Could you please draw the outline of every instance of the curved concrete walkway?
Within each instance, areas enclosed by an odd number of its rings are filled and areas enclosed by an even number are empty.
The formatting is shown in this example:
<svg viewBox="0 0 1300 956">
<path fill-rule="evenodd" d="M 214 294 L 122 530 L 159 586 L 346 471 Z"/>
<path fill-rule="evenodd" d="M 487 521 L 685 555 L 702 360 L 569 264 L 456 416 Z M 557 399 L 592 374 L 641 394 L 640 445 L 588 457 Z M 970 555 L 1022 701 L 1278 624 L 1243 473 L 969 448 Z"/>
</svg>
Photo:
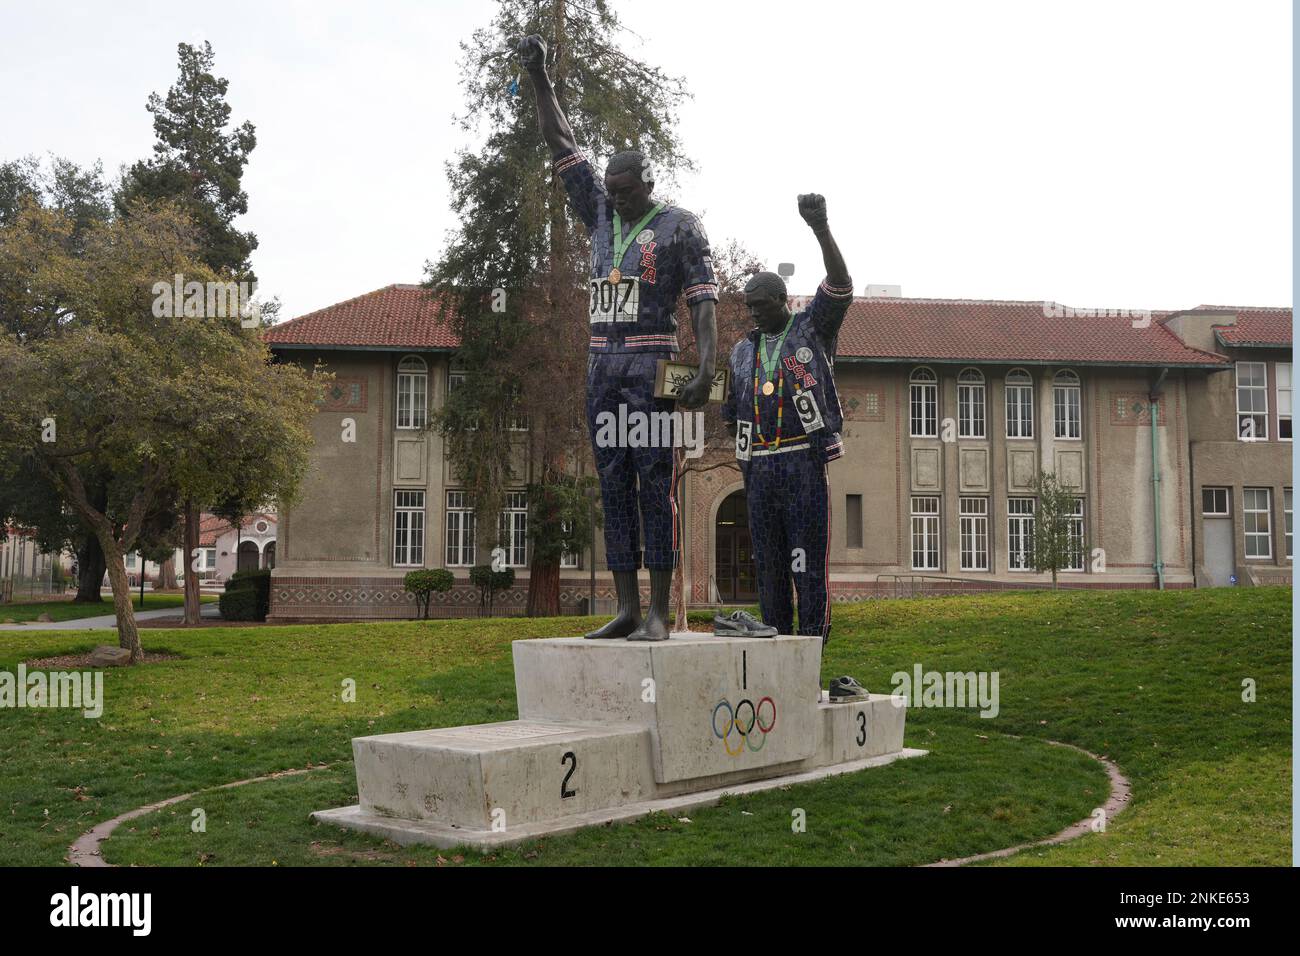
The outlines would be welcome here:
<svg viewBox="0 0 1300 956">
<path fill-rule="evenodd" d="M 954 867 L 985 860 L 1011 856 L 1026 849 L 1063 843 L 1094 832 L 1095 820 L 1091 815 L 1050 837 L 994 851 L 953 860 L 944 860 L 922 865 L 928 867 Z M 1115 763 L 1076 746 L 1055 741 L 1045 741 L 1054 746 L 1063 747 L 1086 755 L 1104 766 L 1110 781 L 1110 795 L 1101 808 L 1104 814 L 1104 822 L 1108 825 L 1115 815 L 1125 809 L 1131 798 L 1131 784 Z"/>
<path fill-rule="evenodd" d="M 68 861 L 75 867 L 113 867 L 102 859 L 100 846 L 120 824 L 203 793 L 251 784 L 328 768 L 329 763 L 317 766 L 281 771 L 176 796 L 132 810 L 100 823 L 77 839 L 69 849 Z M 955 867 L 984 860 L 1007 857 L 1030 848 L 1060 844 L 1094 832 L 1095 820 L 1092 815 L 1047 838 L 972 856 L 920 865 L 924 867 Z M 1070 749 L 1085 755 L 1103 765 L 1110 780 L 1110 793 L 1102 808 L 1106 824 L 1128 806 L 1131 797 L 1131 784 L 1115 763 L 1076 746 L 1056 741 L 1044 741 L 1051 745 Z"/>
<path fill-rule="evenodd" d="M 207 788 L 173 797 L 132 810 L 100 823 L 77 839 L 69 849 L 68 862 L 75 866 L 84 867 L 108 867 L 113 866 L 102 859 L 100 846 L 120 824 L 173 804 L 181 802 L 201 794 L 305 773 L 328 768 L 329 763 L 304 768 L 287 770 Z"/>
<path fill-rule="evenodd" d="M 116 619 L 114 614 L 63 621 L 0 624 L 0 631 L 67 630 L 117 630 Z M 183 617 L 183 608 L 178 607 L 165 608 L 135 612 L 135 620 L 140 621 L 166 617 Z M 216 601 L 200 605 L 200 618 L 220 618 L 219 608 Z M 3 620 L 3 605 L 0 605 L 0 620 Z"/>
</svg>

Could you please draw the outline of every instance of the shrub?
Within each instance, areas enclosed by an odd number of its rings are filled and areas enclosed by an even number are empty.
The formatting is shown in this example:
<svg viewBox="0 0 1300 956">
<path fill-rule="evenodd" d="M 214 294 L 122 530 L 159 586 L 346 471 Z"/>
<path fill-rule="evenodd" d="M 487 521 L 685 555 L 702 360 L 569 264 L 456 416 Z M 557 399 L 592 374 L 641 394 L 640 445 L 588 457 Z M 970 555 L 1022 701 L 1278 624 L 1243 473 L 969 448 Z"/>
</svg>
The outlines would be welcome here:
<svg viewBox="0 0 1300 956">
<path fill-rule="evenodd" d="M 253 620 L 264 621 L 269 612 L 271 573 L 270 569 L 251 569 L 234 573 L 225 584 L 225 592 L 218 601 L 223 618 L 230 620 Z M 251 616 L 242 616 L 232 617 L 227 612 L 228 606 L 234 614 L 246 614 L 245 607 L 246 601 L 251 607 Z M 231 595 L 241 595 L 248 594 L 251 598 L 231 598 Z"/>
<path fill-rule="evenodd" d="M 481 610 L 485 607 L 489 615 L 493 612 L 496 594 L 513 586 L 515 582 L 515 573 L 513 568 L 506 568 L 500 571 L 494 571 L 491 565 L 474 565 L 470 570 L 470 582 L 480 590 L 480 606 Z"/>
<path fill-rule="evenodd" d="M 219 606 L 222 617 L 228 621 L 246 621 L 265 620 L 265 611 L 259 617 L 258 597 L 257 593 L 251 586 L 227 591 L 219 597 Z"/>
<path fill-rule="evenodd" d="M 428 619 L 431 598 L 434 593 L 444 593 L 454 586 L 454 575 L 446 569 L 421 569 L 405 574 L 404 585 L 407 591 L 414 594 L 421 612 L 421 619 Z"/>
</svg>

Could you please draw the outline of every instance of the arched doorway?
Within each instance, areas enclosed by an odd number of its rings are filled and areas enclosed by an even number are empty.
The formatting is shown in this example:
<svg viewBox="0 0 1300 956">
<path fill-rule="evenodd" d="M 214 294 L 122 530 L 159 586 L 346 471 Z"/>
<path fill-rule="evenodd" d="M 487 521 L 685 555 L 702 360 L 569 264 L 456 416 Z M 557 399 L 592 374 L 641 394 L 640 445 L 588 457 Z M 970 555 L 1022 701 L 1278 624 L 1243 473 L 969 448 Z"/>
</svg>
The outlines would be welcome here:
<svg viewBox="0 0 1300 956">
<path fill-rule="evenodd" d="M 246 540 L 240 543 L 237 554 L 237 571 L 254 570 L 259 568 L 260 556 L 258 548 L 255 542 Z"/>
<path fill-rule="evenodd" d="M 271 541 L 264 548 L 262 559 L 262 567 L 265 569 L 275 569 L 276 542 Z"/>
<path fill-rule="evenodd" d="M 723 603 L 752 602 L 757 600 L 757 579 L 753 556 L 746 497 L 743 490 L 737 490 L 725 499 L 718 510 L 715 527 L 715 547 L 714 578 L 719 598 Z"/>
</svg>

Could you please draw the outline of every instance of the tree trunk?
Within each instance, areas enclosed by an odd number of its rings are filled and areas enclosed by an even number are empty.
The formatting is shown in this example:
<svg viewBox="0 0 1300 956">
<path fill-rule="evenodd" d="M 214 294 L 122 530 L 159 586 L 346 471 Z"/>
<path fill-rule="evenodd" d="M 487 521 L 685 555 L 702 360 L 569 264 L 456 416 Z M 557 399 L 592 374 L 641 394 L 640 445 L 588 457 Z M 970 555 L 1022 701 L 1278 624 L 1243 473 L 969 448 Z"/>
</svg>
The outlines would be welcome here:
<svg viewBox="0 0 1300 956">
<path fill-rule="evenodd" d="M 184 614 L 183 623 L 188 626 L 197 626 L 200 622 L 200 596 L 198 572 L 193 569 L 193 559 L 198 548 L 199 528 L 199 509 L 187 497 L 184 507 Z"/>
<path fill-rule="evenodd" d="M 174 592 L 176 588 L 175 581 L 175 559 L 173 555 L 162 562 L 155 581 L 154 591 Z"/>
<path fill-rule="evenodd" d="M 77 592 L 73 603 L 101 603 L 103 600 L 101 592 L 104 578 L 107 568 L 104 552 L 96 536 L 92 534 L 87 534 L 81 546 L 77 550 Z"/>
<path fill-rule="evenodd" d="M 682 556 L 679 550 L 674 570 L 673 587 L 675 614 L 674 631 L 679 632 L 689 631 L 684 586 L 684 574 Z M 685 450 L 677 446 L 674 450 L 678 478 L 674 492 L 677 497 L 674 520 L 678 520 L 683 511 L 680 498 L 686 472 L 685 461 Z M 679 527 L 675 539 L 680 543 L 684 543 L 684 538 Z"/>
<path fill-rule="evenodd" d="M 534 560 L 530 570 L 527 610 L 527 616 L 532 617 L 560 616 L 559 590 L 559 579 L 560 565 L 558 559 L 546 562 Z"/>
<path fill-rule="evenodd" d="M 117 544 L 111 539 L 107 541 L 101 540 L 100 545 L 108 559 L 106 563 L 112 591 L 120 647 L 127 649 L 131 652 L 130 662 L 134 664 L 141 658 L 142 652 L 135 618 L 131 592 L 124 565 L 124 556 Z"/>
</svg>

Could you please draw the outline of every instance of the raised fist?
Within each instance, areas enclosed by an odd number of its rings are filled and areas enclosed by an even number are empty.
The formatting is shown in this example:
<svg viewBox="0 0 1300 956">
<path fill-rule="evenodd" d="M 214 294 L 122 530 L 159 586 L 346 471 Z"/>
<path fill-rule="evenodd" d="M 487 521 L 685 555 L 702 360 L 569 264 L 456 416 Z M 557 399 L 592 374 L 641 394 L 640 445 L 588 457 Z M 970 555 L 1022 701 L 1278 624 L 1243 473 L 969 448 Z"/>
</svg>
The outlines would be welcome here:
<svg viewBox="0 0 1300 956">
<path fill-rule="evenodd" d="M 800 214 L 807 224 L 815 229 L 827 225 L 827 214 L 825 197 L 819 194 L 800 194 L 798 198 L 798 206 Z"/>
<path fill-rule="evenodd" d="M 532 34 L 519 40 L 517 44 L 517 50 L 522 67 L 530 73 L 541 71 L 545 72 L 547 48 L 544 40 L 540 35 Z"/>
</svg>

